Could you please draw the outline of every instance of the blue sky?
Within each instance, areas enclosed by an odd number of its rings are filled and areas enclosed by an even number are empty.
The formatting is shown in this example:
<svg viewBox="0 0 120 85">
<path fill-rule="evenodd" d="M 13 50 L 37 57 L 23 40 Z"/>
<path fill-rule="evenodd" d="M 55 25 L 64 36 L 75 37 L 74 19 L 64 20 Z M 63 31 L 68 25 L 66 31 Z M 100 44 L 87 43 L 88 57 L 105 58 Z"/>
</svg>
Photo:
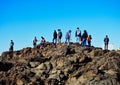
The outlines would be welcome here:
<svg viewBox="0 0 120 85">
<path fill-rule="evenodd" d="M 103 43 L 103 40 L 106 34 L 108 35 L 110 39 L 110 43 L 113 44 L 115 49 L 117 49 L 120 45 L 120 39 L 119 41 L 120 33 L 120 0 L 0 0 L 0 34 L 1 38 L 0 47 L 0 53 L 4 51 L 8 51 L 9 47 L 9 44 L 11 39 L 14 41 L 15 45 L 15 50 L 19 50 L 25 47 L 32 47 L 32 41 L 35 35 L 40 40 L 40 36 L 44 36 L 47 41 L 52 41 L 52 37 L 54 29 L 58 29 L 59 27 L 62 31 L 64 36 L 69 29 L 73 30 L 72 31 L 72 40 L 74 43 L 75 39 L 75 31 L 78 26 L 83 33 L 84 29 L 88 31 L 88 34 L 91 34 L 93 38 L 92 41 L 92 45 L 96 46 L 97 47 L 101 47 Z M 65 40 L 63 35 L 62 41 L 66 41 Z"/>
</svg>

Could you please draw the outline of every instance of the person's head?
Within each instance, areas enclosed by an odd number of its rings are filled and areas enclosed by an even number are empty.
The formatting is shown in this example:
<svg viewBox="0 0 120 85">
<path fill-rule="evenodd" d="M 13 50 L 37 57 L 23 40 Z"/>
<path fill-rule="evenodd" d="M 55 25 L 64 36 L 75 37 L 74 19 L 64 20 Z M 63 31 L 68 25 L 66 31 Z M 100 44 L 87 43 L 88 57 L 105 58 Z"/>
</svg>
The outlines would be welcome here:
<svg viewBox="0 0 120 85">
<path fill-rule="evenodd" d="M 69 30 L 69 33 L 71 33 L 71 30 Z"/>
<path fill-rule="evenodd" d="M 41 39 L 44 39 L 43 35 L 42 37 L 41 35 Z"/>
<path fill-rule="evenodd" d="M 84 29 L 84 33 L 87 33 L 86 29 L 85 31 Z"/>
<path fill-rule="evenodd" d="M 108 35 L 106 35 L 106 38 L 108 38 Z"/>
<path fill-rule="evenodd" d="M 13 42 L 13 40 L 10 41 Z"/>
<path fill-rule="evenodd" d="M 77 27 L 77 31 L 79 28 L 80 27 Z"/>
<path fill-rule="evenodd" d="M 58 29 L 58 31 L 61 31 L 61 29 Z"/>
</svg>

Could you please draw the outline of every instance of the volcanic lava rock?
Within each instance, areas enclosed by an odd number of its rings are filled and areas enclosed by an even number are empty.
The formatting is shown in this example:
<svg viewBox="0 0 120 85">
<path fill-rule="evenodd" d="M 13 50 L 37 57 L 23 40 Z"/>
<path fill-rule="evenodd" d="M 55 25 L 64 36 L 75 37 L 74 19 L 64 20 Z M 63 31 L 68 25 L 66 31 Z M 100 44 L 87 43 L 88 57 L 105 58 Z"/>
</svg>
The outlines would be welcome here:
<svg viewBox="0 0 120 85">
<path fill-rule="evenodd" d="M 79 46 L 78 44 L 72 43 L 68 46 L 64 43 L 58 44 L 54 47 L 52 43 L 47 43 L 45 44 L 45 48 L 39 48 L 35 47 L 35 48 L 28 47 L 21 50 L 16 51 L 12 52 L 3 52 L 0 58 L 0 85 L 120 85 L 120 52 L 118 51 L 106 51 L 96 47 Z"/>
</svg>

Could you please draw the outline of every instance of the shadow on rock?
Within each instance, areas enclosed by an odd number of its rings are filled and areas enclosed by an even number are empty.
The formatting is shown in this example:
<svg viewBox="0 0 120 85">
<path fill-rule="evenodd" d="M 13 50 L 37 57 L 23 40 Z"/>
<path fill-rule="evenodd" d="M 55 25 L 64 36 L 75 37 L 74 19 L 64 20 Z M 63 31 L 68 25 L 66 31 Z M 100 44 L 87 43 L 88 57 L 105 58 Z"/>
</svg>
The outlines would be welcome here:
<svg viewBox="0 0 120 85">
<path fill-rule="evenodd" d="M 13 64 L 12 63 L 4 62 L 0 62 L 0 71 L 7 71 L 13 67 Z"/>
</svg>

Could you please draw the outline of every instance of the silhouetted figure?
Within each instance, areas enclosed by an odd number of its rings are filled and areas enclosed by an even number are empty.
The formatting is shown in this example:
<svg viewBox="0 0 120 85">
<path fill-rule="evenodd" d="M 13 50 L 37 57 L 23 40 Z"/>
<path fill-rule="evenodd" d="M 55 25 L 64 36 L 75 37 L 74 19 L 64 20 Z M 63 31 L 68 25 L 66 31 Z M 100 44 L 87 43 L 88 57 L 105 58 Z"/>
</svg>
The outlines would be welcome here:
<svg viewBox="0 0 120 85">
<path fill-rule="evenodd" d="M 91 46 L 91 42 L 92 38 L 90 34 L 87 38 L 88 46 L 90 47 Z"/>
<path fill-rule="evenodd" d="M 56 44 L 57 42 L 57 34 L 56 30 L 54 30 L 53 37 L 53 43 Z"/>
<path fill-rule="evenodd" d="M 14 46 L 13 48 L 14 44 L 13 40 L 11 40 L 10 45 L 9 51 L 12 52 L 13 52 L 14 48 Z"/>
<path fill-rule="evenodd" d="M 36 35 L 33 40 L 33 46 L 35 47 L 37 43 L 38 39 L 37 41 Z"/>
<path fill-rule="evenodd" d="M 82 44 L 80 43 L 81 37 L 81 32 L 79 28 L 78 27 L 75 33 L 76 41 L 76 42 Z"/>
<path fill-rule="evenodd" d="M 85 29 L 84 32 L 82 36 L 82 46 L 86 46 L 86 42 L 88 35 L 87 31 Z"/>
<path fill-rule="evenodd" d="M 104 49 L 107 50 L 108 50 L 109 39 L 107 34 L 106 37 L 104 39 L 104 47 L 105 45 Z"/>
<path fill-rule="evenodd" d="M 58 29 L 58 34 L 57 35 L 58 39 L 58 43 L 61 43 L 62 34 L 61 29 Z"/>
<path fill-rule="evenodd" d="M 66 42 L 65 40 L 66 44 L 68 41 L 68 45 L 70 45 L 71 34 L 71 30 L 69 30 L 66 34 L 65 39 L 66 37 Z"/>
</svg>

